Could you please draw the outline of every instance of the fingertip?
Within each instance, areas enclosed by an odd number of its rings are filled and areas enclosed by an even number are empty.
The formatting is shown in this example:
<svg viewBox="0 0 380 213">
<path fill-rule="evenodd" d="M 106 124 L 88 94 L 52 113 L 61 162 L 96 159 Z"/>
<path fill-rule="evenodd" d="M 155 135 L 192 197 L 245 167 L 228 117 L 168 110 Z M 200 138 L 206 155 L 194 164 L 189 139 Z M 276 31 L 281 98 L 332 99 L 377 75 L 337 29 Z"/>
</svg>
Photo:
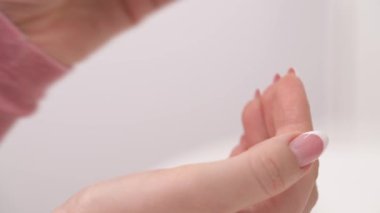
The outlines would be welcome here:
<svg viewBox="0 0 380 213">
<path fill-rule="evenodd" d="M 329 140 L 327 135 L 319 131 L 310 131 L 312 132 L 307 132 L 303 134 L 302 134 L 293 140 L 289 145 L 291 150 L 294 154 L 296 157 L 300 167 L 304 167 L 310 165 L 317 160 L 322 154 L 327 147 Z"/>
<path fill-rule="evenodd" d="M 281 80 L 281 75 L 277 73 L 274 77 L 273 82 L 274 83 L 275 83 Z"/>
<path fill-rule="evenodd" d="M 288 70 L 288 74 L 291 75 L 296 75 L 297 73 L 296 74 L 296 69 L 294 67 L 290 67 Z"/>
<path fill-rule="evenodd" d="M 260 89 L 258 89 L 255 91 L 254 98 L 259 100 L 261 97 L 261 93 Z"/>
</svg>

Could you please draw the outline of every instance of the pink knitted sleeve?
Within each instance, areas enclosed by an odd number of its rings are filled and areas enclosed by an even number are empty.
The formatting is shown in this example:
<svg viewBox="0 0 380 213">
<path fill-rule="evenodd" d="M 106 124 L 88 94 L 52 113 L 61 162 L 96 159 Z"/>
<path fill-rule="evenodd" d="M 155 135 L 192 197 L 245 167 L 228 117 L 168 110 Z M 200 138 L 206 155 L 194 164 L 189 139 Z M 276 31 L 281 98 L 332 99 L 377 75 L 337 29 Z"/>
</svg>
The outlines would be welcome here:
<svg viewBox="0 0 380 213">
<path fill-rule="evenodd" d="M 36 109 L 38 102 L 43 96 L 48 86 L 64 74 L 68 69 L 56 61 L 45 54 L 36 47 L 29 43 L 27 39 L 5 16 L 0 13 L 0 141 L 15 121 L 19 118 L 30 114 Z"/>
</svg>

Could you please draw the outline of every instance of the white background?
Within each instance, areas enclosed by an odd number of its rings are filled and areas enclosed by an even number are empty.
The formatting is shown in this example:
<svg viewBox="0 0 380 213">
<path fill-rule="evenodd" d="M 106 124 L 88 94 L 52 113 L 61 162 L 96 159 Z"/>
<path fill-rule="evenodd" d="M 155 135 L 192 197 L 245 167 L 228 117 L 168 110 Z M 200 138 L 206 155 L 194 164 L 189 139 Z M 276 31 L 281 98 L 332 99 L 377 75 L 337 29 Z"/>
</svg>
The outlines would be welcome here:
<svg viewBox="0 0 380 213">
<path fill-rule="evenodd" d="M 378 89 L 380 45 L 380 31 L 378 25 L 380 6 L 378 0 L 339 0 L 333 1 L 269 0 L 265 1 L 245 0 L 190 0 L 178 2 L 150 18 L 137 28 L 121 35 L 95 55 L 80 65 L 66 78 L 53 88 L 35 116 L 18 124 L 1 147 L 0 154 L 0 213 L 49 212 L 83 187 L 97 181 L 148 169 L 223 158 L 237 141 L 241 133 L 240 114 L 245 103 L 251 98 L 256 88 L 265 88 L 276 72 L 284 73 L 290 66 L 296 67 L 300 76 L 304 79 L 310 99 L 317 128 L 328 132 L 331 136 L 331 147 L 322 160 L 320 183 L 321 197 L 316 212 L 380 212 L 380 206 L 377 202 L 377 193 L 380 189 L 376 181 L 380 176 L 376 167 L 380 161 L 377 155 L 376 143 L 379 115 L 375 113 L 380 106 Z"/>
</svg>

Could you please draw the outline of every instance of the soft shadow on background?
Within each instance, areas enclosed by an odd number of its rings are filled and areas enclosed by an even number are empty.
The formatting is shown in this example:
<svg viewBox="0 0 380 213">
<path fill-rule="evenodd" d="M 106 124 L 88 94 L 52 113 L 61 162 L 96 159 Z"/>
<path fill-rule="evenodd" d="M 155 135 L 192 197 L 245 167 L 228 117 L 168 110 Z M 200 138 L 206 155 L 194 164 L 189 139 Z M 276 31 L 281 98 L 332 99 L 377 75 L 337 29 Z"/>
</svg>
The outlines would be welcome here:
<svg viewBox="0 0 380 213">
<path fill-rule="evenodd" d="M 320 176 L 320 202 L 314 212 L 380 212 L 380 206 L 376 200 L 380 187 L 376 182 L 380 177 L 375 168 L 380 162 L 377 151 L 380 147 L 376 143 L 380 106 L 378 89 L 380 45 L 379 12 L 380 2 L 376 0 L 338 0 L 332 1 L 270 0 L 266 1 L 244 0 L 190 0 L 179 2 L 153 16 L 137 28 L 119 36 L 101 51 L 77 67 L 69 76 L 54 87 L 35 116 L 18 124 L 0 148 L 0 212 L 28 213 L 33 212 L 49 212 L 83 187 L 97 181 L 148 169 L 224 158 L 237 141 L 241 133 L 240 116 L 244 104 L 251 98 L 256 88 L 263 88 L 269 83 L 276 72 L 284 72 L 291 66 L 295 66 L 306 85 L 311 102 L 316 127 L 331 134 L 331 147 L 323 158 Z"/>
</svg>

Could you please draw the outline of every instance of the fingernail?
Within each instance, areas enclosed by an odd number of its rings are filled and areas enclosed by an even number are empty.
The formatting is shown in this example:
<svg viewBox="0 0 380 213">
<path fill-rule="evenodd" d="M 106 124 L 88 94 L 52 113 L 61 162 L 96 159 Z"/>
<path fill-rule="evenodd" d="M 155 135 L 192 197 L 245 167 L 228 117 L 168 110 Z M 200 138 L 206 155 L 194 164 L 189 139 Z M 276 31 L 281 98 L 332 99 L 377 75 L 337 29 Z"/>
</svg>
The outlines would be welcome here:
<svg viewBox="0 0 380 213">
<path fill-rule="evenodd" d="M 257 99 L 261 97 L 261 92 L 258 88 L 255 92 L 254 98 Z"/>
<path fill-rule="evenodd" d="M 291 67 L 288 71 L 288 74 L 291 74 L 296 75 L 296 71 L 295 68 Z"/>
<path fill-rule="evenodd" d="M 282 77 L 278 74 L 276 74 L 273 80 L 273 84 L 274 83 L 278 82 L 281 78 Z"/>
<path fill-rule="evenodd" d="M 323 152 L 327 147 L 329 139 L 328 139 L 327 135 L 323 134 L 322 132 L 316 131 L 311 131 L 313 132 L 308 132 L 303 134 L 299 136 L 290 143 L 290 148 L 293 153 L 294 153 L 296 157 L 300 167 L 304 167 L 311 164 L 319 158 Z"/>
</svg>

